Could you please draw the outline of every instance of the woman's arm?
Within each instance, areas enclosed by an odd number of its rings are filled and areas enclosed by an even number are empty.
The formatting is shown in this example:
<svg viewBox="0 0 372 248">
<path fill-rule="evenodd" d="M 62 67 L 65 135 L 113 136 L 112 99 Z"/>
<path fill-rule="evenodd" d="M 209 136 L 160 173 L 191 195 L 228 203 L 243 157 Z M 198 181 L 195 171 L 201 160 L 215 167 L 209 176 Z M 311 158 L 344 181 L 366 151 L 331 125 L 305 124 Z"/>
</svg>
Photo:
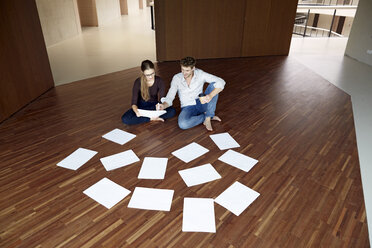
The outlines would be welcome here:
<svg viewBox="0 0 372 248">
<path fill-rule="evenodd" d="M 140 79 L 138 79 L 140 78 L 136 79 L 133 85 L 132 92 L 132 103 L 131 101 L 132 106 L 135 105 L 137 106 L 139 99 L 138 99 L 140 92 L 141 82 L 140 84 Z"/>
<path fill-rule="evenodd" d="M 141 116 L 138 110 L 138 108 L 137 104 L 139 99 L 138 100 L 138 96 L 140 92 L 140 79 L 136 79 L 133 86 L 132 93 L 132 106 L 131 104 L 132 109 L 135 113 L 137 117 L 139 117 Z"/>
<path fill-rule="evenodd" d="M 141 117 L 141 116 L 138 110 L 138 106 L 136 105 L 132 105 L 132 109 L 135 113 L 137 117 Z"/>
</svg>

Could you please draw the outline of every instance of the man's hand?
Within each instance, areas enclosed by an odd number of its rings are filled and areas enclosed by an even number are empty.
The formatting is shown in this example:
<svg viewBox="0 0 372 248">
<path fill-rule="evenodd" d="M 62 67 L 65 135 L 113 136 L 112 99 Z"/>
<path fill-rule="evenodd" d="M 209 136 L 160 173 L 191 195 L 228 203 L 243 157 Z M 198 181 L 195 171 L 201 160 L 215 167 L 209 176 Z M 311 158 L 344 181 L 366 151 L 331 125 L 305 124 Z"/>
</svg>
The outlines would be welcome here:
<svg viewBox="0 0 372 248">
<path fill-rule="evenodd" d="M 165 103 L 160 104 L 162 103 L 158 103 L 156 106 L 156 110 L 164 110 L 169 107 L 168 103 L 164 102 Z"/>
<path fill-rule="evenodd" d="M 209 103 L 210 102 L 212 98 L 208 95 L 201 97 L 199 97 L 199 99 L 201 103 L 202 104 Z"/>
<path fill-rule="evenodd" d="M 156 105 L 156 110 L 163 110 L 164 109 L 164 105 L 159 103 Z"/>
</svg>

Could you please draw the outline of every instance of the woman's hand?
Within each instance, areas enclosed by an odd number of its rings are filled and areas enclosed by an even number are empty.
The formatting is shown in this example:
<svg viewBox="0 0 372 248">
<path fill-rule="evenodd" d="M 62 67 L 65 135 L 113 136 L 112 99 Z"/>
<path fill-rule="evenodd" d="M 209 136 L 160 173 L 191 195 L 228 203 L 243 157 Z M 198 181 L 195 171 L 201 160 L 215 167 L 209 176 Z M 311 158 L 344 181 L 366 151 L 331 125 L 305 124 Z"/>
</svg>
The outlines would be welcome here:
<svg viewBox="0 0 372 248">
<path fill-rule="evenodd" d="M 137 117 L 141 117 L 141 115 L 139 111 L 138 112 L 138 108 L 137 105 L 132 105 L 132 109 L 134 113 L 135 113 Z"/>
</svg>

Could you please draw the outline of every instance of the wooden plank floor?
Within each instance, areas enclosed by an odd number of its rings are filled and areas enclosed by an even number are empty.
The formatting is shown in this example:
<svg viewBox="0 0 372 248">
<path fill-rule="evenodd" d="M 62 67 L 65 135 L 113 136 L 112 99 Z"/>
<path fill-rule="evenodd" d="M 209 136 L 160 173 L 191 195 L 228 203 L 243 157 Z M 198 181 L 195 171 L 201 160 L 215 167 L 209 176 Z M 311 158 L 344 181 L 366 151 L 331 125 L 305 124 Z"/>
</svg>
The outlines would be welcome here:
<svg viewBox="0 0 372 248">
<path fill-rule="evenodd" d="M 49 91 L 12 117 L 0 125 L 0 247 L 365 247 L 369 247 L 367 226 L 350 96 L 289 57 L 263 57 L 258 58 L 209 60 L 199 61 L 198 67 L 224 78 L 228 84 L 220 96 L 217 111 L 223 122 L 214 124 L 215 133 L 228 132 L 242 145 L 235 150 L 259 160 L 258 164 L 248 173 L 222 163 L 217 158 L 224 153 L 214 145 L 203 125 L 184 131 L 178 129 L 176 117 L 164 123 L 150 123 L 139 126 L 124 126 L 119 118 L 130 105 L 132 83 L 139 74 L 139 67 L 57 87 Z M 261 193 L 260 197 L 238 217 L 215 203 L 217 233 L 186 233 L 182 232 L 183 197 L 200 197 L 215 198 L 236 180 Z M 132 191 L 136 186 L 175 189 L 171 212 L 147 211 L 127 208 L 130 196 L 109 210 L 87 197 L 81 192 L 104 177 L 106 177 Z M 177 171 L 211 162 L 223 178 L 210 183 L 187 188 Z M 165 180 L 138 180 L 137 176 L 144 156 L 169 157 Z M 142 161 L 107 173 L 98 159 L 132 148 Z M 80 146 L 97 151 L 97 155 L 77 171 L 60 168 L 56 164 Z M 209 149 L 207 154 L 187 164 L 172 156 L 171 152 L 194 141 Z M 135 139 L 122 146 L 100 138 L 116 127 L 138 135 Z M 177 61 L 157 64 L 157 72 L 168 84 L 173 75 L 180 71 Z"/>
</svg>

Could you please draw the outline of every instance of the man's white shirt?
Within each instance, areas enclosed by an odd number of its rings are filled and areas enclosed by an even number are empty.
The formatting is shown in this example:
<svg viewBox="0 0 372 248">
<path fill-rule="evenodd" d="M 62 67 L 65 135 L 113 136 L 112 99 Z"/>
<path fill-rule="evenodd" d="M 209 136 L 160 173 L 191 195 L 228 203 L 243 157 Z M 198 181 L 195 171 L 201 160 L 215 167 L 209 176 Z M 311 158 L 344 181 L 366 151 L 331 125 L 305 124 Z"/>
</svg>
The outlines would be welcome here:
<svg viewBox="0 0 372 248">
<path fill-rule="evenodd" d="M 179 96 L 181 104 L 181 107 L 192 105 L 196 104 L 195 98 L 196 100 L 198 98 L 199 94 L 203 92 L 203 87 L 204 83 L 215 83 L 213 87 L 223 89 L 226 83 L 223 79 L 195 68 L 193 77 L 188 87 L 186 80 L 181 72 L 175 75 L 174 76 L 171 82 L 171 85 L 166 97 L 161 98 L 161 103 L 167 102 L 171 106 L 177 92 Z"/>
</svg>

